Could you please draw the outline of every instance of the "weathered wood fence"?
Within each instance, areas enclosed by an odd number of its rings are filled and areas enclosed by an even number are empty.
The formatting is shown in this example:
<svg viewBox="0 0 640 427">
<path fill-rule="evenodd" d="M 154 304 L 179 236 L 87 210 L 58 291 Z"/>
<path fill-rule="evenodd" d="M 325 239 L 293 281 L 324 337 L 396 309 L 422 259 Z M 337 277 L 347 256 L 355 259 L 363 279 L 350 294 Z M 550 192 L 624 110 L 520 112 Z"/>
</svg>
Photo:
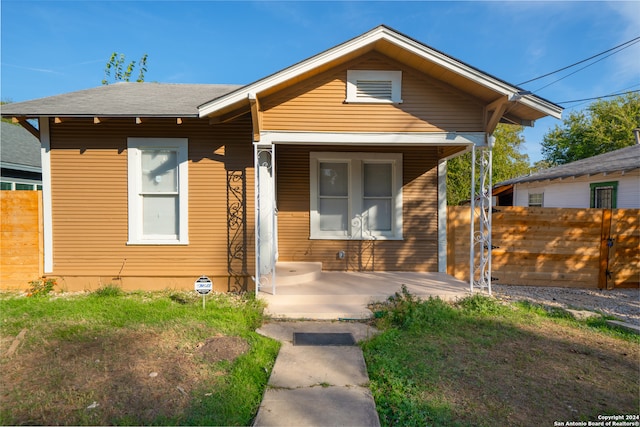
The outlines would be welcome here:
<svg viewBox="0 0 640 427">
<path fill-rule="evenodd" d="M 42 202 L 41 191 L 0 191 L 0 289 L 27 289 L 29 281 L 35 280 L 43 276 L 42 211 Z"/>
<path fill-rule="evenodd" d="M 640 209 L 576 209 L 552 208 L 497 207 L 492 218 L 492 276 L 494 283 L 501 284 L 612 289 L 616 287 L 639 287 L 640 280 Z M 469 280 L 469 235 L 470 211 L 468 207 L 448 207 L 448 273 L 464 280 Z"/>
<path fill-rule="evenodd" d="M 492 252 L 492 276 L 497 284 L 595 288 L 640 287 L 640 209 L 618 209 L 614 210 L 506 207 L 497 207 L 492 219 L 492 237 L 495 248 Z M 0 222 L 1 239 L 0 266 L 0 289 L 26 289 L 28 282 L 43 275 L 42 213 L 41 191 L 1 191 Z M 469 274 L 470 212 L 468 207 L 448 207 L 447 243 L 448 273 L 466 281 Z"/>
</svg>

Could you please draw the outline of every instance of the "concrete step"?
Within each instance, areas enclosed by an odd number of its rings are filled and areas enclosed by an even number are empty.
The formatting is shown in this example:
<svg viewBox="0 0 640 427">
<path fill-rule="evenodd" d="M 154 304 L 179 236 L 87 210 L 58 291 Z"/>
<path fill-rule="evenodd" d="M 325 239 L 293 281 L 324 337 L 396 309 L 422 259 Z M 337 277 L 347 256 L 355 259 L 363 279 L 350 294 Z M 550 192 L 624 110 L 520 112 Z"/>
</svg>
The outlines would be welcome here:
<svg viewBox="0 0 640 427">
<path fill-rule="evenodd" d="M 268 316 L 278 319 L 300 319 L 323 320 L 365 320 L 371 318 L 373 314 L 364 305 L 350 304 L 321 304 L 323 305 L 313 304 L 289 305 L 290 304 L 281 305 L 277 304 L 270 304 L 265 311 Z"/>
<path fill-rule="evenodd" d="M 263 294 L 259 297 L 267 302 L 266 314 L 274 318 L 299 319 L 332 320 L 347 318 L 350 319 L 369 319 L 372 315 L 371 311 L 367 309 L 367 305 L 371 302 L 372 297 L 367 295 L 275 295 Z"/>
<path fill-rule="evenodd" d="M 272 295 L 267 293 L 262 293 L 258 296 L 270 304 L 289 305 L 305 305 L 309 304 L 322 305 L 338 304 L 357 305 L 366 305 L 374 301 L 381 301 L 387 298 L 383 295 L 377 296 L 357 294 L 342 294 L 338 295 L 328 294 L 278 294 L 276 289 L 276 295 Z"/>
<path fill-rule="evenodd" d="M 322 262 L 278 262 L 276 265 L 276 286 L 282 286 L 293 285 L 305 283 L 319 279 L 322 273 Z"/>
</svg>

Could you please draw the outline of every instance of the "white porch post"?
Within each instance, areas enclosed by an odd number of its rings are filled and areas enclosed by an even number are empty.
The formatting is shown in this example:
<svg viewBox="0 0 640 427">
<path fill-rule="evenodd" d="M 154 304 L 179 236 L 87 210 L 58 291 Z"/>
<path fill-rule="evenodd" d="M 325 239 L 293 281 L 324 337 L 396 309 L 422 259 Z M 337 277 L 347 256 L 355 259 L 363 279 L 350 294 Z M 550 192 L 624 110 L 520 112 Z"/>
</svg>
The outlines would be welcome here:
<svg viewBox="0 0 640 427">
<path fill-rule="evenodd" d="M 438 163 L 438 270 L 441 274 L 447 272 L 447 219 L 447 188 L 446 184 L 447 166 L 447 161 L 445 160 Z"/>
<path fill-rule="evenodd" d="M 44 273 L 53 273 L 53 245 L 52 222 L 51 170 L 50 147 L 50 130 L 48 117 L 39 117 L 39 125 L 41 149 L 42 183 L 43 188 L 42 192 L 43 214 L 43 238 L 44 262 L 43 269 Z"/>
<path fill-rule="evenodd" d="M 474 289 L 485 290 L 491 295 L 491 256 L 492 244 L 491 237 L 492 215 L 492 150 L 495 138 L 487 135 L 485 144 L 481 146 L 474 145 L 472 151 L 471 214 L 470 249 L 470 289 L 472 293 Z M 479 168 L 480 178 L 476 192 L 475 173 Z M 476 214 L 479 220 L 477 232 L 475 228 Z M 475 211 L 477 202 L 478 212 Z M 477 263 L 476 256 L 480 256 Z"/>
<path fill-rule="evenodd" d="M 277 254 L 276 210 L 275 199 L 275 145 L 254 143 L 255 198 L 255 272 L 256 296 L 262 287 L 271 284 L 272 294 L 276 294 L 275 265 Z"/>
</svg>

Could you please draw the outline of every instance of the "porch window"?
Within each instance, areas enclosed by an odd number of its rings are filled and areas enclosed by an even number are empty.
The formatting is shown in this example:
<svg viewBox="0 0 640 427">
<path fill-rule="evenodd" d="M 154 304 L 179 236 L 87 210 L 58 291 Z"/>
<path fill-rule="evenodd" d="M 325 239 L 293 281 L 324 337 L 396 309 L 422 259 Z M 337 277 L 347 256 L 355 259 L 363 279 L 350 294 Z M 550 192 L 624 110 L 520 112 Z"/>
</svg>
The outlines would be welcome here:
<svg viewBox="0 0 640 427">
<path fill-rule="evenodd" d="M 353 239 L 360 240 L 383 239 L 402 239 L 402 155 L 395 153 L 310 153 L 310 191 L 311 195 L 310 210 L 310 235 L 312 239 Z"/>
<path fill-rule="evenodd" d="M 591 195 L 590 200 L 590 208 L 595 208 L 615 209 L 617 206 L 617 190 L 618 182 L 614 181 L 610 182 L 590 183 L 590 190 Z"/>
<path fill-rule="evenodd" d="M 182 138 L 128 138 L 128 175 L 129 237 L 128 244 L 188 244 L 188 189 L 187 140 Z"/>
</svg>

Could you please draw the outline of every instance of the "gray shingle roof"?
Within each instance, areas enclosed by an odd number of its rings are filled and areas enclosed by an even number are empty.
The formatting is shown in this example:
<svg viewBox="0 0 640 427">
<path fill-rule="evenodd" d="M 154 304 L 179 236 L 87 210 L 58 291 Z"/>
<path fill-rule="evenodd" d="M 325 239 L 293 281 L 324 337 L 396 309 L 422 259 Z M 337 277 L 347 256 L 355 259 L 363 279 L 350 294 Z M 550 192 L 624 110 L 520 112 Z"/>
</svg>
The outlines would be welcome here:
<svg viewBox="0 0 640 427">
<path fill-rule="evenodd" d="M 529 175 L 515 178 L 497 184 L 493 187 L 498 187 L 513 184 L 539 181 L 581 176 L 603 173 L 609 173 L 625 171 L 629 171 L 640 168 L 640 145 L 635 145 L 613 151 L 540 171 Z"/>
<path fill-rule="evenodd" d="M 198 106 L 237 89 L 242 86 L 236 85 L 144 83 L 123 82 L 24 102 L 3 105 L 1 111 L 3 116 L 24 116 L 28 117 L 45 116 L 80 116 L 89 117 L 93 116 L 112 117 L 198 117 Z"/>
<path fill-rule="evenodd" d="M 8 168 L 18 170 L 40 171 L 41 167 L 40 143 L 35 137 L 21 126 L 3 122 L 1 122 L 0 135 L 0 163 L 3 168 Z"/>
</svg>

